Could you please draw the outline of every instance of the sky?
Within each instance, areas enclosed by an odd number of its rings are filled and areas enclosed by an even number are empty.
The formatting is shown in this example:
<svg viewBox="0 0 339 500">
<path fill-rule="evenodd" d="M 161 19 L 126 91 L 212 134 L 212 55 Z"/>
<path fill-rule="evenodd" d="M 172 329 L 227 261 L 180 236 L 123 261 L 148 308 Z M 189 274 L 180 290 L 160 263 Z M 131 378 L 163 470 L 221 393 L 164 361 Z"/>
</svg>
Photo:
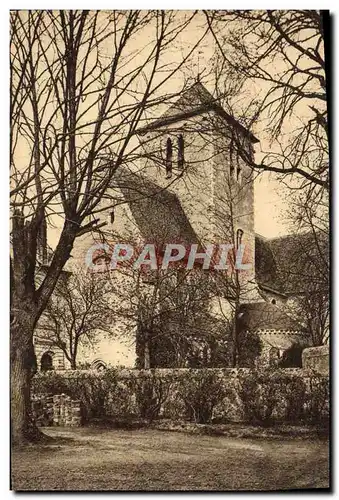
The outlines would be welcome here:
<svg viewBox="0 0 339 500">
<path fill-rule="evenodd" d="M 281 193 L 281 186 L 274 174 L 262 173 L 255 181 L 255 232 L 269 238 L 288 233 L 287 225 L 283 222 L 286 208 L 286 201 Z M 214 84 L 211 63 L 215 50 L 215 45 L 211 35 L 207 35 L 200 47 L 194 53 L 189 64 L 165 85 L 161 88 L 161 92 L 175 92 L 181 88 L 184 80 L 188 77 L 195 78 L 198 74 L 202 74 L 202 81 L 208 90 L 213 93 Z M 166 56 L 168 62 L 174 65 L 180 61 L 183 54 L 199 39 L 206 29 L 204 13 L 200 11 L 189 26 L 170 48 Z M 138 48 L 147 46 L 154 35 L 152 27 L 146 27 L 133 43 Z M 260 142 L 260 147 L 256 148 L 260 156 L 260 150 L 269 149 L 259 127 L 254 131 Z M 50 244 L 54 248 L 57 238 L 58 228 L 51 230 L 49 234 L 51 238 Z M 111 41 L 108 39 L 106 49 L 108 53 L 112 50 Z M 21 150 L 19 153 L 25 161 L 25 151 Z M 164 110 L 163 106 L 155 113 L 162 114 Z M 136 57 L 129 64 L 137 64 Z M 191 14 L 182 11 L 182 16 Z M 255 85 L 252 92 L 256 92 Z"/>
<path fill-rule="evenodd" d="M 268 238 L 272 238 L 278 236 L 288 233 L 289 228 L 284 220 L 286 209 L 286 195 L 283 195 L 281 185 L 276 174 L 263 172 L 260 176 L 256 178 L 254 186 L 255 200 L 255 232 L 260 234 Z M 215 52 L 215 43 L 212 35 L 207 35 L 195 53 L 188 68 L 179 76 L 174 84 L 182 85 L 182 77 L 192 76 L 199 73 L 203 74 L 202 81 L 208 90 L 213 94 L 214 86 L 212 71 L 210 70 L 211 62 Z M 205 15 L 200 11 L 190 25 L 189 29 L 183 33 L 180 41 L 186 48 L 194 43 L 201 36 L 205 29 Z M 260 145 L 256 147 L 257 157 L 260 158 L 260 151 L 269 151 L 270 147 L 261 130 L 260 125 L 256 127 L 255 134 L 260 141 Z M 179 53 L 176 47 L 171 54 L 173 61 L 177 58 Z M 253 84 L 253 93 L 258 92 Z"/>
<path fill-rule="evenodd" d="M 284 221 L 286 210 L 286 193 L 282 194 L 282 186 L 276 174 L 263 172 L 260 176 L 256 178 L 254 186 L 255 198 L 255 231 L 264 236 L 270 238 L 288 233 L 289 228 Z M 213 73 L 210 68 L 216 48 L 214 39 L 211 34 L 207 34 L 199 46 L 199 49 L 194 52 L 190 62 L 169 84 L 169 91 L 176 91 L 176 86 L 180 88 L 184 79 L 188 77 L 195 77 L 200 73 L 202 76 L 202 82 L 213 95 L 214 85 Z M 187 50 L 202 36 L 206 29 L 205 15 L 200 10 L 188 27 L 178 38 L 173 48 L 167 56 L 171 58 L 171 63 L 176 63 L 182 55 L 182 51 Z M 270 147 L 259 123 L 254 131 L 261 144 L 256 147 L 258 160 L 261 151 L 269 151 Z M 141 37 L 148 41 L 151 37 L 151 34 L 146 31 Z M 253 90 L 249 92 L 249 96 L 255 94 L 259 88 L 253 85 Z M 158 117 L 166 109 L 159 109 Z M 183 15 L 188 15 L 192 12 L 182 11 Z M 166 87 L 164 86 L 161 91 L 166 92 Z"/>
<path fill-rule="evenodd" d="M 286 202 L 281 192 L 282 190 L 282 186 L 274 175 L 270 173 L 263 173 L 254 181 L 255 215 L 254 221 L 255 227 L 255 232 L 270 239 L 271 238 L 289 233 L 289 228 L 284 219 L 286 211 Z"/>
</svg>

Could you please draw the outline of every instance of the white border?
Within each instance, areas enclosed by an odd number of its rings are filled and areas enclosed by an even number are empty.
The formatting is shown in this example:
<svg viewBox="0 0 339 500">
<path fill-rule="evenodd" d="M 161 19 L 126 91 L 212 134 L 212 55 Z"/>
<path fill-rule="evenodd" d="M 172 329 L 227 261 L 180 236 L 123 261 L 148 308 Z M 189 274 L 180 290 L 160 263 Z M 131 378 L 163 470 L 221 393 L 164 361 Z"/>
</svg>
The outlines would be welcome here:
<svg viewBox="0 0 339 500">
<path fill-rule="evenodd" d="M 47 3 L 41 0 L 30 2 L 21 0 L 17 2 L 2 2 L 0 8 L 0 27 L 1 109 L 0 119 L 1 123 L 2 155 L 1 161 L 0 202 L 1 225 L 3 237 L 0 247 L 2 268 L 1 273 L 1 308 L 0 351 L 2 358 L 0 364 L 0 372 L 3 390 L 2 395 L 0 430 L 2 447 L 0 485 L 1 498 L 7 498 L 13 494 L 9 489 L 9 334 L 9 301 L 8 236 L 9 232 L 8 211 L 9 202 L 8 187 L 8 139 L 9 81 L 8 60 L 9 30 L 8 13 L 9 9 L 56 9 L 80 8 L 97 9 L 127 8 L 160 9 L 183 9 L 187 10 L 228 8 L 241 9 L 261 8 L 276 9 L 330 9 L 334 16 L 338 15 L 337 2 L 331 1 L 321 2 L 313 0 L 285 1 L 235 1 L 221 2 L 220 0 L 208 3 L 197 0 L 193 1 L 168 1 L 156 2 L 152 1 L 144 2 L 133 0 L 126 0 L 122 3 L 105 0 L 99 0 L 95 2 L 81 1 L 60 1 Z M 335 341 L 338 309 L 333 303 L 332 335 L 334 375 L 335 360 L 339 359 L 339 341 Z M 335 36 L 338 20 L 334 18 L 333 35 L 333 47 L 335 66 L 333 77 L 333 95 L 336 87 L 334 82 L 338 82 L 338 37 Z M 339 196 L 333 192 L 332 216 L 334 218 L 333 229 L 336 236 L 339 232 Z M 338 99 L 332 103 L 332 123 L 333 145 L 339 143 L 338 130 L 336 126 L 338 113 Z M 331 464 L 334 468 L 332 475 L 335 488 L 339 470 L 338 459 Z M 332 301 L 339 291 L 339 274 L 335 273 Z M 332 447 L 336 448 L 337 443 L 336 420 L 334 416 L 332 425 L 335 436 Z M 333 400 L 337 400 L 338 392 L 338 387 L 333 379 Z M 333 159 L 332 172 L 339 167 L 333 151 Z M 339 249 L 336 244 L 333 257 L 338 257 Z M 38 498 L 49 498 L 49 494 L 40 494 Z M 86 493 L 86 498 L 93 498 L 96 493 L 90 494 Z M 302 492 L 303 497 L 311 496 L 311 493 Z M 199 498 L 202 494 L 192 494 L 189 496 Z M 297 497 L 301 494 L 291 494 L 289 498 Z M 336 188 L 338 175 L 334 175 Z M 69 492 L 62 495 L 71 498 Z M 246 494 L 237 494 L 238 499 Z M 335 237 L 333 243 L 338 243 Z M 131 493 L 126 496 L 135 496 Z"/>
</svg>

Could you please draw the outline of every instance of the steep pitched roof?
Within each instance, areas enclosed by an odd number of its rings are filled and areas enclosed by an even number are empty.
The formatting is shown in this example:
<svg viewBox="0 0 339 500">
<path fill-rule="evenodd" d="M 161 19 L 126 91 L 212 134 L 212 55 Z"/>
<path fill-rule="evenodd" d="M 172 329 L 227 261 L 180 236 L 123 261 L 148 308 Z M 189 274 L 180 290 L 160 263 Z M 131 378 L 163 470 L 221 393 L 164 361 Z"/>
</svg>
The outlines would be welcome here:
<svg viewBox="0 0 339 500">
<path fill-rule="evenodd" d="M 256 278 L 259 285 L 269 287 L 283 294 L 295 294 L 302 293 L 307 289 L 310 279 L 314 285 L 316 275 L 321 281 L 321 264 L 320 259 L 327 259 L 327 255 L 329 251 L 329 245 L 325 235 L 318 234 L 316 240 L 313 233 L 308 232 L 295 235 L 287 235 L 270 239 L 257 235 L 255 239 L 255 258 Z"/>
<path fill-rule="evenodd" d="M 182 94 L 178 100 L 168 108 L 168 110 L 157 119 L 148 125 L 139 129 L 137 133 L 142 134 L 155 129 L 175 122 L 187 118 L 200 114 L 207 111 L 213 111 L 223 118 L 232 126 L 241 131 L 244 135 L 248 136 L 253 143 L 260 142 L 254 135 L 232 116 L 226 112 L 218 102 L 203 85 L 199 81 L 182 93 Z"/>
<path fill-rule="evenodd" d="M 288 235 L 270 240 L 270 246 L 275 257 L 279 271 L 280 278 L 286 293 L 300 293 L 305 292 L 311 279 L 313 286 L 317 277 L 322 281 L 321 273 L 322 265 L 321 259 L 328 259 L 329 245 L 325 235 L 319 234 L 315 235 L 310 232 L 294 235 Z"/>
<path fill-rule="evenodd" d="M 269 240 L 259 235 L 255 235 L 255 264 L 256 280 L 259 285 L 263 287 L 267 287 L 280 293 L 283 293 L 284 291 L 279 274 L 276 259 L 271 247 Z"/>
<path fill-rule="evenodd" d="M 155 243 L 158 247 L 162 247 L 165 243 L 181 243 L 187 247 L 193 243 L 199 243 L 198 239 L 183 209 L 177 196 L 166 189 L 162 188 L 147 178 L 139 174 L 134 173 L 125 169 L 120 169 L 119 175 L 116 176 L 115 180 L 128 204 L 139 229 L 145 242 L 150 243 Z"/>
</svg>

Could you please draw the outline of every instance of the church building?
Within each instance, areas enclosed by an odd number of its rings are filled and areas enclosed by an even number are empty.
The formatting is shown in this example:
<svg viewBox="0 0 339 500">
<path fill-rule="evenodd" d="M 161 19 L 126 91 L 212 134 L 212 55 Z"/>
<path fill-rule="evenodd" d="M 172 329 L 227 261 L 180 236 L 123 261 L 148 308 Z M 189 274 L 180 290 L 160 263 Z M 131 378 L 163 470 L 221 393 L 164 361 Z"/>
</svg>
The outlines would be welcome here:
<svg viewBox="0 0 339 500">
<path fill-rule="evenodd" d="M 108 271 L 121 294 L 116 300 L 116 311 L 133 311 L 128 321 L 116 319 L 112 323 L 113 336 L 102 336 L 92 349 L 82 348 L 78 358 L 94 367 L 121 366 L 144 368 L 175 366 L 230 366 L 241 358 L 244 367 L 247 360 L 239 352 L 253 336 L 260 345 L 254 364 L 274 363 L 294 346 L 304 347 L 310 344 L 307 332 L 286 313 L 286 303 L 290 299 L 279 282 L 273 244 L 254 233 L 254 174 L 247 161 L 253 157 L 258 139 L 232 116 L 226 112 L 201 83 L 197 83 L 181 94 L 165 113 L 136 132 L 141 151 L 135 161 L 122 166 L 113 179 L 108 198 L 102 201 L 102 218 L 107 221 L 104 237 L 87 234 L 77 240 L 69 267 L 84 266 L 91 246 L 99 243 L 113 246 L 118 243 L 129 244 L 136 248 L 154 244 L 160 262 L 167 244 L 181 244 L 186 250 L 194 247 L 199 254 L 228 245 L 231 255 L 227 272 L 204 266 L 204 260 L 197 258 L 193 273 L 187 273 L 184 266 L 169 269 L 167 274 L 150 269 L 141 275 L 142 295 L 135 288 L 139 279 L 118 270 Z M 63 369 L 69 367 L 60 350 L 49 345 L 45 332 L 38 331 L 34 342 L 40 369 Z M 111 256 L 101 252 L 93 255 L 93 266 L 109 263 Z M 156 291 L 157 299 L 150 314 L 150 301 L 145 295 L 154 296 Z M 234 258 L 240 253 L 242 268 L 236 269 Z"/>
</svg>

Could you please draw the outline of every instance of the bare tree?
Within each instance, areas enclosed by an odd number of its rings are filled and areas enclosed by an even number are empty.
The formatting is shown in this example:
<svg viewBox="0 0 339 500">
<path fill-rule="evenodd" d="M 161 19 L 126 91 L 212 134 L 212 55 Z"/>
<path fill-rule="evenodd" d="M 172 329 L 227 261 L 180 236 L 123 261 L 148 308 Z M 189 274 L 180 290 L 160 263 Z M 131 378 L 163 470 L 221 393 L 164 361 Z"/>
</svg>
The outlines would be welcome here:
<svg viewBox="0 0 339 500">
<path fill-rule="evenodd" d="M 171 11 L 63 11 L 11 11 L 10 77 L 11 91 L 10 109 L 11 129 L 10 142 L 12 227 L 11 286 L 11 408 L 13 444 L 40 436 L 30 421 L 30 381 L 35 369 L 33 342 L 34 329 L 48 302 L 77 237 L 91 231 L 98 231 L 105 225 L 100 219 L 99 201 L 103 198 L 112 179 L 121 165 L 136 158 L 135 131 L 145 116 L 145 112 L 169 96 L 165 91 L 165 86 L 171 77 L 181 69 L 198 43 L 188 48 L 178 62 L 169 63 L 166 54 L 177 38 L 190 23 L 195 13 L 181 15 Z M 54 252 L 40 284 L 36 285 L 37 247 L 45 248 L 47 228 L 53 225 L 61 226 Z M 46 252 L 42 250 L 41 259 L 46 260 Z M 143 43 L 137 44 L 139 35 Z"/>
<path fill-rule="evenodd" d="M 160 291 L 162 299 L 159 309 L 159 325 L 160 335 L 155 336 L 153 340 L 153 363 L 165 367 L 189 367 L 210 366 L 213 357 L 217 342 L 223 335 L 220 322 L 216 322 L 211 313 L 210 300 L 212 295 L 211 284 L 208 274 L 197 265 L 191 271 L 182 267 L 178 267 L 172 277 L 170 284 L 166 280 L 164 289 Z"/>
<path fill-rule="evenodd" d="M 131 265 L 126 265 L 117 270 L 105 272 L 107 280 L 111 280 L 115 285 L 114 314 L 122 326 L 124 336 L 135 335 L 137 362 L 138 367 L 148 369 L 152 367 L 181 367 L 188 366 L 195 350 L 200 349 L 199 357 L 205 347 L 215 342 L 218 335 L 217 325 L 213 323 L 210 313 L 209 301 L 211 294 L 209 287 L 209 281 L 206 273 L 198 269 L 189 270 L 181 263 L 165 270 L 161 269 L 161 261 L 158 269 L 150 270 L 147 265 L 137 270 Z M 124 286 L 119 285 L 123 281 Z"/>
<path fill-rule="evenodd" d="M 142 340 L 147 351 L 151 342 L 165 345 L 163 360 L 167 363 L 165 352 L 176 352 L 176 359 L 171 361 L 172 365 L 185 366 L 189 344 L 199 343 L 203 337 L 206 344 L 227 343 L 227 350 L 232 352 L 232 364 L 236 367 L 238 354 L 238 334 L 236 320 L 241 302 L 248 300 L 248 295 L 256 289 L 254 274 L 253 193 L 253 172 L 242 159 L 233 140 L 233 131 L 240 125 L 225 118 L 225 112 L 214 113 L 213 97 L 198 82 L 191 96 L 211 107 L 211 112 L 200 121 L 189 117 L 185 119 L 185 164 L 161 185 L 151 182 L 153 171 L 157 172 L 165 161 L 155 155 L 156 148 L 152 149 L 149 178 L 130 181 L 128 190 L 122 188 L 130 204 L 130 209 L 144 240 L 156 242 L 160 250 L 166 242 L 182 241 L 190 251 L 191 244 L 199 241 L 201 251 L 205 244 L 224 242 L 234 247 L 229 252 L 229 270 L 208 271 L 209 279 L 204 272 L 194 277 L 183 268 L 180 278 L 175 270 L 152 273 L 151 287 L 144 287 L 142 276 L 130 269 L 132 283 L 122 304 L 133 302 L 128 312 L 139 322 L 138 337 Z M 202 184 L 206 179 L 206 162 L 213 179 L 213 208 L 209 196 L 199 199 L 199 207 L 194 205 Z M 245 247 L 245 261 L 251 268 L 248 272 L 237 269 L 236 262 L 241 245 Z M 194 231 L 187 217 L 192 211 L 193 205 L 199 214 L 199 227 Z M 212 301 L 220 313 L 216 328 L 212 328 Z M 180 137 L 182 130 L 179 123 L 178 128 L 171 128 L 171 133 Z M 246 130 L 240 127 L 247 140 L 246 147 L 250 149 L 250 140 Z M 142 359 L 147 358 L 146 367 L 150 366 L 150 353 L 144 356 L 142 347 Z M 121 234 L 115 234 L 112 241 L 122 241 Z M 180 192 L 180 201 L 174 191 L 171 196 L 171 188 Z M 183 103 L 182 112 L 186 111 L 187 99 Z M 150 204 L 146 200 L 147 194 L 153 197 Z M 211 265 L 218 264 L 219 255 L 215 255 L 216 261 Z"/>
<path fill-rule="evenodd" d="M 239 322 L 240 307 L 242 303 L 247 302 L 252 298 L 257 296 L 257 285 L 255 279 L 255 269 L 254 242 L 250 240 L 254 235 L 246 232 L 248 225 L 243 219 L 247 217 L 246 206 L 242 202 L 242 197 L 245 196 L 251 184 L 250 173 L 249 177 L 243 176 L 241 185 L 237 184 L 232 177 L 228 177 L 224 185 L 225 191 L 219 194 L 219 202 L 216 216 L 219 229 L 219 236 L 223 236 L 221 240 L 229 242 L 232 246 L 228 253 L 227 270 L 223 271 L 216 271 L 213 275 L 213 283 L 212 287 L 214 300 L 218 305 L 218 311 L 221 315 L 225 330 L 231 330 L 231 341 L 229 346 L 231 353 L 231 364 L 234 368 L 238 365 L 241 353 Z M 245 265 L 248 269 L 239 269 L 240 263 Z"/>
<path fill-rule="evenodd" d="M 308 290 L 298 297 L 295 302 L 294 312 L 300 321 L 305 324 L 307 330 L 311 337 L 312 345 L 315 346 L 320 346 L 326 344 L 329 339 L 329 320 L 330 310 L 328 290 L 314 289 L 312 290 Z"/>
<path fill-rule="evenodd" d="M 111 289 L 109 281 L 101 279 L 101 275 L 86 272 L 81 269 L 74 269 L 72 275 L 67 279 L 60 282 L 54 291 L 38 324 L 37 336 L 41 335 L 52 343 L 51 345 L 61 350 L 69 362 L 72 369 L 76 369 L 79 347 L 91 347 L 99 341 L 100 335 L 105 334 L 109 336 L 114 336 L 112 304 L 110 300 Z"/>
<path fill-rule="evenodd" d="M 328 204 L 327 197 L 320 193 L 318 188 L 312 188 L 288 197 L 291 204 L 289 216 L 292 233 L 290 237 L 286 237 L 283 251 L 285 259 L 279 254 L 279 270 L 283 286 L 291 296 L 291 312 L 307 330 L 311 337 L 313 346 L 321 345 L 328 340 L 329 330 L 330 302 L 329 303 L 330 280 L 329 235 Z"/>
<path fill-rule="evenodd" d="M 325 57 L 326 41 L 326 30 L 331 29 L 327 12 L 306 10 L 292 11 L 261 10 L 241 11 L 226 11 L 205 11 L 206 19 L 218 50 L 215 60 L 216 102 L 221 102 L 230 115 L 238 115 L 247 128 L 261 128 L 260 139 L 265 145 L 255 158 L 248 148 L 242 146 L 245 138 L 235 130 L 233 134 L 233 140 L 243 160 L 256 172 L 273 172 L 278 175 L 286 192 L 287 203 L 291 205 L 289 220 L 294 238 L 294 248 L 290 249 L 284 272 L 285 282 L 291 280 L 303 289 L 296 300 L 299 317 L 311 332 L 314 343 L 318 344 L 328 329 L 329 255 L 328 249 L 329 235 L 329 205 L 328 194 L 330 183 L 329 158 L 329 141 L 326 74 L 329 62 Z M 299 265 L 291 271 L 292 253 Z M 308 232 L 308 242 L 306 247 L 304 235 Z"/>
<path fill-rule="evenodd" d="M 111 278 L 108 269 L 103 268 L 107 273 L 107 279 L 111 279 L 115 288 L 115 310 L 116 316 L 125 320 L 125 332 L 132 331 L 135 335 L 134 324 L 138 325 L 136 334 L 137 352 L 140 367 L 147 368 L 154 366 L 167 366 L 184 367 L 193 362 L 206 365 L 214 363 L 237 366 L 239 357 L 238 326 L 237 318 L 240 306 L 255 291 L 254 264 L 251 253 L 253 247 L 250 240 L 251 234 L 238 230 L 240 226 L 247 228 L 250 221 L 244 222 L 248 217 L 246 201 L 248 190 L 253 187 L 250 170 L 243 174 L 241 185 L 230 175 L 223 161 L 224 178 L 220 185 L 220 190 L 215 189 L 215 220 L 218 237 L 216 243 L 222 241 L 233 247 L 229 250 L 227 258 L 227 269 L 213 271 L 214 266 L 220 264 L 221 254 L 213 252 L 210 269 L 202 270 L 202 262 L 198 260 L 194 269 L 187 269 L 185 260 L 167 269 L 161 269 L 161 244 L 158 240 L 158 269 L 151 270 L 147 264 L 140 269 L 135 269 L 132 261 L 126 262 L 119 270 L 111 271 Z M 247 272 L 237 268 L 238 253 L 240 245 L 244 245 L 244 254 L 240 260 L 251 267 Z M 172 241 L 167 233 L 169 224 L 165 224 L 161 231 L 162 241 Z M 227 158 L 225 163 L 236 172 L 236 166 Z M 223 350 L 223 360 L 219 357 L 216 362 L 216 352 Z M 117 234 L 113 240 L 121 242 L 121 236 Z M 119 285 L 122 276 L 123 286 Z M 135 247 L 132 239 L 129 243 Z"/>
<path fill-rule="evenodd" d="M 215 172 L 214 195 L 214 228 L 216 243 L 224 242 L 230 246 L 226 258 L 227 269 L 213 272 L 211 278 L 211 296 L 216 306 L 216 312 L 220 317 L 223 324 L 223 331 L 231 332 L 231 341 L 228 346 L 232 366 L 238 366 L 240 353 L 239 334 L 239 314 L 241 304 L 256 297 L 257 285 L 255 279 L 255 256 L 253 199 L 254 181 L 255 175 L 243 157 L 253 158 L 252 142 L 255 138 L 238 124 L 234 125 L 231 121 L 227 129 L 221 120 L 211 115 L 207 126 L 210 132 L 210 138 L 214 143 Z M 217 266 L 221 255 L 215 255 L 214 262 Z M 241 142 L 236 141 L 235 137 L 241 138 Z"/>
</svg>

